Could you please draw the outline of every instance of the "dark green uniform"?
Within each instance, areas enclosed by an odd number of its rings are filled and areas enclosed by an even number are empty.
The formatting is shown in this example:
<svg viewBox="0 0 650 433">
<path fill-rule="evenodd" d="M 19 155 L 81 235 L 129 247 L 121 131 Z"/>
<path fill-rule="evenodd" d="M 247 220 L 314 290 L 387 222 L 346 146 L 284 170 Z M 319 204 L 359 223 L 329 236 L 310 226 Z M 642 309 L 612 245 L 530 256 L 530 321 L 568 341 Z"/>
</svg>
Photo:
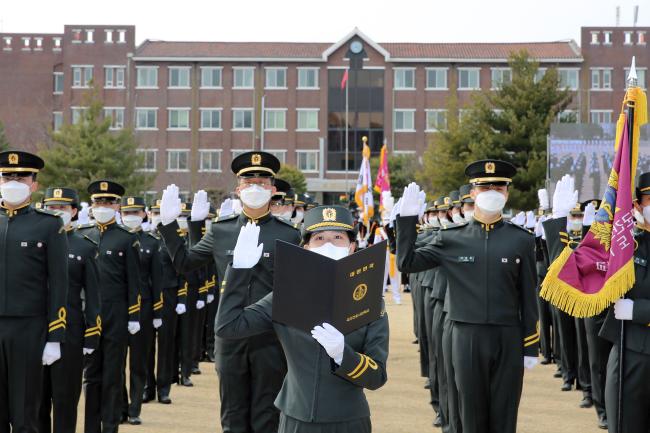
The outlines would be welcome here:
<svg viewBox="0 0 650 433">
<path fill-rule="evenodd" d="M 69 281 L 67 307 L 66 339 L 61 348 L 61 359 L 50 366 L 45 367 L 44 378 L 43 398 L 40 409 L 40 420 L 39 433 L 75 433 L 77 424 L 77 411 L 82 385 L 83 363 L 83 349 L 97 349 L 100 340 L 102 325 L 100 314 L 100 305 L 97 260 L 97 244 L 89 238 L 79 234 L 72 230 L 67 230 L 69 248 L 67 256 Z"/>
</svg>

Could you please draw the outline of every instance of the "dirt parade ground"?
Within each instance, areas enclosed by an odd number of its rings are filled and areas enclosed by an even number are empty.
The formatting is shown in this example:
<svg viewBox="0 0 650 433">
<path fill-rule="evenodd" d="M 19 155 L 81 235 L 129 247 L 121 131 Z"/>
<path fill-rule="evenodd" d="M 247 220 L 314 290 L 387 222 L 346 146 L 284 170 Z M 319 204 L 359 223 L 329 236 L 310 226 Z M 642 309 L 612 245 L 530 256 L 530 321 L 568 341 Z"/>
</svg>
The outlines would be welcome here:
<svg viewBox="0 0 650 433">
<path fill-rule="evenodd" d="M 432 426 L 433 412 L 428 402 L 428 391 L 423 388 L 424 379 L 419 376 L 417 345 L 412 344 L 413 334 L 411 298 L 405 293 L 401 305 L 391 305 L 389 298 L 387 309 L 390 321 L 390 352 L 388 362 L 388 382 L 381 390 L 366 393 L 370 402 L 374 433 L 412 433 L 441 431 Z M 589 433 L 603 432 L 596 427 L 597 418 L 594 409 L 580 409 L 578 405 L 582 397 L 579 391 L 560 392 L 561 380 L 553 378 L 554 365 L 540 366 L 525 374 L 524 389 L 519 414 L 518 433 L 576 432 Z M 153 402 L 143 405 L 141 426 L 121 425 L 120 431 L 132 433 L 212 433 L 221 431 L 219 420 L 218 380 L 212 364 L 202 363 L 200 367 L 203 374 L 192 376 L 194 387 L 188 388 L 174 385 L 170 395 L 174 403 L 168 406 Z M 79 431 L 83 431 L 83 398 L 79 415 Z"/>
</svg>

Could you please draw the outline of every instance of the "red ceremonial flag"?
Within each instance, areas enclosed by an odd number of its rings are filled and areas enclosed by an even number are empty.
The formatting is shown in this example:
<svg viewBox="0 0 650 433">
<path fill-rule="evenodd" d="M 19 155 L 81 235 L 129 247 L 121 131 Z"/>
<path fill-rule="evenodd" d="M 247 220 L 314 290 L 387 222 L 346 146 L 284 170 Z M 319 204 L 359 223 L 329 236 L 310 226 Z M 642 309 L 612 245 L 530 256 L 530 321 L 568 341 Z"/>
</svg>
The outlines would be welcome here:
<svg viewBox="0 0 650 433">
<path fill-rule="evenodd" d="M 341 89 L 345 89 L 345 87 L 346 87 L 349 75 L 348 74 L 348 69 L 346 69 L 342 78 L 341 85 Z"/>
<path fill-rule="evenodd" d="M 634 118 L 629 118 L 624 109 L 618 120 L 615 148 L 615 158 L 604 197 L 589 231 L 574 251 L 568 244 L 550 267 L 539 294 L 558 308 L 575 317 L 591 317 L 601 312 L 612 303 L 624 295 L 635 283 L 634 258 L 635 242 L 633 234 L 634 220 L 632 198 L 638 151 L 639 135 L 639 127 L 647 121 L 647 108 L 645 95 L 639 87 L 633 87 L 628 90 L 625 97 L 624 106 L 628 103 L 635 103 Z M 633 136 L 631 141 L 629 135 L 629 123 L 632 123 Z"/>
<path fill-rule="evenodd" d="M 379 193 L 380 201 L 380 211 L 383 210 L 383 191 L 390 191 L 390 180 L 388 163 L 387 158 L 387 147 L 385 143 L 381 149 L 380 156 L 380 160 L 377 177 L 375 183 L 374 190 Z"/>
</svg>

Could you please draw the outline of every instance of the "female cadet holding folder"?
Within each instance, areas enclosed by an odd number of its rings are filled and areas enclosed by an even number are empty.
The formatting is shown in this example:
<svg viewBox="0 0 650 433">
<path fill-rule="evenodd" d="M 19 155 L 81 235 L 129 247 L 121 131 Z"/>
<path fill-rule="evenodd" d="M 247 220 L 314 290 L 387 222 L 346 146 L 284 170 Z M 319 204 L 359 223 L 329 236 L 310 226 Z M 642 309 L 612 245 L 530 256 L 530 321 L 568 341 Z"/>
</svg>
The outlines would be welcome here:
<svg viewBox="0 0 650 433">
<path fill-rule="evenodd" d="M 389 333 L 387 316 L 383 314 L 379 319 L 345 336 L 327 322 L 313 328 L 310 334 L 272 321 L 273 293 L 269 294 L 254 304 L 247 306 L 247 289 L 252 276 L 252 268 L 261 257 L 263 245 L 258 245 L 259 228 L 252 223 L 241 228 L 233 256 L 233 262 L 224 279 L 216 325 L 216 335 L 225 338 L 245 338 L 274 329 L 286 355 L 288 371 L 275 404 L 281 411 L 279 433 L 324 433 L 371 432 L 370 411 L 363 389 L 376 390 L 387 381 L 386 366 Z M 306 212 L 304 219 L 303 247 L 336 260 L 351 254 L 354 250 L 355 231 L 351 214 L 346 208 L 338 206 L 321 207 Z"/>
</svg>

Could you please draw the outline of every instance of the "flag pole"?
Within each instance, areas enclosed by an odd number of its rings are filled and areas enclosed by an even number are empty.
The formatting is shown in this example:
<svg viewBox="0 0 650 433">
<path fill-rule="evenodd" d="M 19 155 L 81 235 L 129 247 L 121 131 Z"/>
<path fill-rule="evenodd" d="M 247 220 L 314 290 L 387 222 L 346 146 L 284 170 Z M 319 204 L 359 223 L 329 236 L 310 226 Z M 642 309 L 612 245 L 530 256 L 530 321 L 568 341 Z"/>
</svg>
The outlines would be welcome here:
<svg viewBox="0 0 650 433">
<path fill-rule="evenodd" d="M 346 197 L 349 199 L 349 169 L 349 140 L 348 123 L 349 101 L 348 97 L 349 79 L 349 74 L 348 79 L 345 83 L 345 187 Z"/>
<path fill-rule="evenodd" d="M 618 397 L 617 425 L 616 432 L 621 433 L 623 430 L 623 408 L 624 386 L 624 376 L 625 370 L 624 366 L 625 344 L 625 320 L 621 320 L 620 336 L 619 343 L 618 390 Z M 635 103 L 629 100 L 626 104 L 627 113 L 628 141 L 630 156 L 630 171 L 632 180 L 636 174 L 632 172 L 633 166 L 633 140 Z M 637 77 L 635 65 L 635 57 L 633 57 L 632 62 L 627 80 L 627 90 L 637 86 Z"/>
</svg>

